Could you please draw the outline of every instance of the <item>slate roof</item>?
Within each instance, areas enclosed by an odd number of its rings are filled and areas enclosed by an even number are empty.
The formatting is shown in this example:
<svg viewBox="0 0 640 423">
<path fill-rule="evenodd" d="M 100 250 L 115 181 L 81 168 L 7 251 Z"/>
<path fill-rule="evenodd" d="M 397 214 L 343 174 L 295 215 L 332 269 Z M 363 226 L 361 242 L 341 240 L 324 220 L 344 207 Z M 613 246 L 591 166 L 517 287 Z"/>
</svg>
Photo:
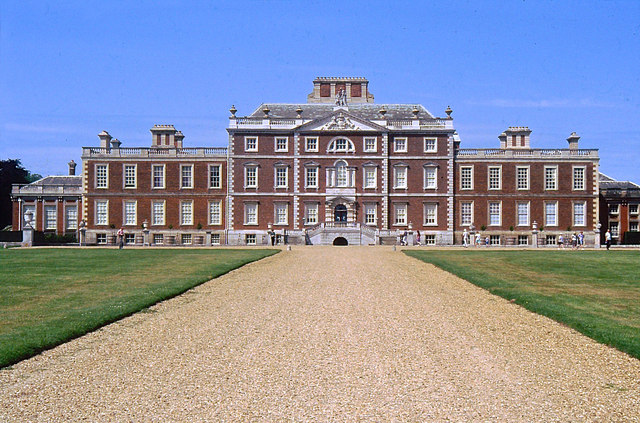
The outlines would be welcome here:
<svg viewBox="0 0 640 423">
<path fill-rule="evenodd" d="M 599 177 L 599 182 L 601 190 L 602 189 L 635 190 L 640 189 L 640 185 L 630 181 L 619 181 L 612 178 L 600 172 Z"/>
<path fill-rule="evenodd" d="M 421 120 L 432 120 L 436 118 L 425 108 L 421 105 L 417 104 L 386 104 L 364 103 L 353 103 L 345 107 L 351 114 L 367 120 L 380 120 L 379 110 L 384 106 L 386 110 L 385 118 L 388 120 L 397 120 L 412 119 L 414 106 L 419 109 L 418 118 Z M 263 103 L 248 117 L 253 118 L 262 118 L 264 115 L 263 110 L 266 104 L 270 110 L 269 115 L 272 118 L 294 119 L 297 115 L 296 109 L 300 108 L 303 110 L 302 115 L 302 119 L 318 119 L 330 114 L 334 111 L 335 104 L 315 104 L 311 103 L 289 104 L 277 103 L 273 104 L 269 103 Z"/>
<path fill-rule="evenodd" d="M 82 182 L 82 176 L 71 176 L 51 175 L 53 176 L 48 176 L 33 182 L 28 185 L 43 186 L 81 186 Z"/>
</svg>

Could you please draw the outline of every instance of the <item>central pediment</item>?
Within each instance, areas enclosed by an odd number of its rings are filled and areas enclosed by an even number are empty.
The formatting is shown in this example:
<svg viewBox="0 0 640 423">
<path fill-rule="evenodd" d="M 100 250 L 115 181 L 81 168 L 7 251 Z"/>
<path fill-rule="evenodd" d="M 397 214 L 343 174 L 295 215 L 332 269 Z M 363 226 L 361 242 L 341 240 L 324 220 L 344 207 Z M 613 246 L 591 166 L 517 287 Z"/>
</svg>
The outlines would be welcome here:
<svg viewBox="0 0 640 423">
<path fill-rule="evenodd" d="M 378 132 L 387 130 L 385 127 L 378 125 L 373 122 L 360 118 L 349 113 L 345 108 L 337 107 L 331 114 L 314 120 L 303 125 L 298 128 L 299 131 L 369 131 Z"/>
</svg>

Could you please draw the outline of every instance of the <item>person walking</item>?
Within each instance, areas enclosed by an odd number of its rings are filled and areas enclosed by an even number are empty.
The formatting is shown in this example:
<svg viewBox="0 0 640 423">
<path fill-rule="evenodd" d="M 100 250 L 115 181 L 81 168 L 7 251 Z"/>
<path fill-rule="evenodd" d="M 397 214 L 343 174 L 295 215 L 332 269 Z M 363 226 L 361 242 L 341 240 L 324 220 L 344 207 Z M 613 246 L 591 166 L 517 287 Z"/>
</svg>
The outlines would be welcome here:
<svg viewBox="0 0 640 423">
<path fill-rule="evenodd" d="M 481 245 L 481 235 L 478 231 L 475 236 L 475 246 L 478 247 Z"/>
<path fill-rule="evenodd" d="M 563 250 L 564 248 L 564 238 L 562 234 L 560 234 L 558 238 L 558 249 L 562 248 Z"/>
<path fill-rule="evenodd" d="M 584 234 L 582 230 L 578 235 L 578 249 L 583 249 L 584 247 Z"/>
<path fill-rule="evenodd" d="M 417 230 L 416 233 L 416 237 L 417 245 L 420 245 L 421 236 L 419 230 Z"/>
<path fill-rule="evenodd" d="M 469 234 L 467 230 L 468 229 L 464 229 L 463 234 L 463 244 L 466 249 L 469 245 Z"/>
<path fill-rule="evenodd" d="M 611 245 L 611 242 L 612 238 L 610 230 L 607 230 L 605 234 L 605 239 L 606 249 L 609 250 Z"/>
<path fill-rule="evenodd" d="M 122 226 L 118 231 L 117 233 L 119 249 L 123 249 L 124 245 L 124 229 Z"/>
</svg>

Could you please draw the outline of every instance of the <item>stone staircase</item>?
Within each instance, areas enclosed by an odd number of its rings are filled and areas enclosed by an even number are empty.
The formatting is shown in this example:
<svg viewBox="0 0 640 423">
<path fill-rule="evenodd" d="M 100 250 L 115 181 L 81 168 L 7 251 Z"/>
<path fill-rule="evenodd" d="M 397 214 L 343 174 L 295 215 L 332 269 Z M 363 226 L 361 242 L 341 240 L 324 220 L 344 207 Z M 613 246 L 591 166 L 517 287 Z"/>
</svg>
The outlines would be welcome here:
<svg viewBox="0 0 640 423">
<path fill-rule="evenodd" d="M 376 230 L 360 223 L 327 222 L 320 224 L 314 228 L 308 231 L 308 241 L 312 245 L 332 245 L 337 238 L 344 238 L 348 245 L 366 245 L 375 244 L 376 236 Z"/>
</svg>

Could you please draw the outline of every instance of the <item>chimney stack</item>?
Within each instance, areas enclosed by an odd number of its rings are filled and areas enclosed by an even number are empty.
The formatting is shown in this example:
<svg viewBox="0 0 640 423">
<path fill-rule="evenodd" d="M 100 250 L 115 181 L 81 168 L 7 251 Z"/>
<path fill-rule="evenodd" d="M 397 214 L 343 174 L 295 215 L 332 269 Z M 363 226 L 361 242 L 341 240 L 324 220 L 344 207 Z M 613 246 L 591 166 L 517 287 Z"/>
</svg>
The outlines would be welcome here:
<svg viewBox="0 0 640 423">
<path fill-rule="evenodd" d="M 569 149 L 572 150 L 577 150 L 578 148 L 578 142 L 580 138 L 576 133 L 577 132 L 572 132 L 570 136 L 567 139 L 569 145 Z"/>
<path fill-rule="evenodd" d="M 182 143 L 184 136 L 181 131 L 177 131 L 173 125 L 159 125 L 155 124 L 150 130 L 152 137 L 152 148 L 182 148 Z"/>
<path fill-rule="evenodd" d="M 68 175 L 71 176 L 75 176 L 76 170 L 76 164 L 72 159 L 68 164 Z"/>
<path fill-rule="evenodd" d="M 108 132 L 103 130 L 102 132 L 97 135 L 100 139 L 100 147 L 103 148 L 108 149 L 110 146 L 110 142 L 112 138 Z"/>
<path fill-rule="evenodd" d="M 501 148 L 514 149 L 530 149 L 530 135 L 532 131 L 527 127 L 510 127 L 499 136 L 501 143 Z M 503 141 L 506 146 L 502 147 Z"/>
</svg>

